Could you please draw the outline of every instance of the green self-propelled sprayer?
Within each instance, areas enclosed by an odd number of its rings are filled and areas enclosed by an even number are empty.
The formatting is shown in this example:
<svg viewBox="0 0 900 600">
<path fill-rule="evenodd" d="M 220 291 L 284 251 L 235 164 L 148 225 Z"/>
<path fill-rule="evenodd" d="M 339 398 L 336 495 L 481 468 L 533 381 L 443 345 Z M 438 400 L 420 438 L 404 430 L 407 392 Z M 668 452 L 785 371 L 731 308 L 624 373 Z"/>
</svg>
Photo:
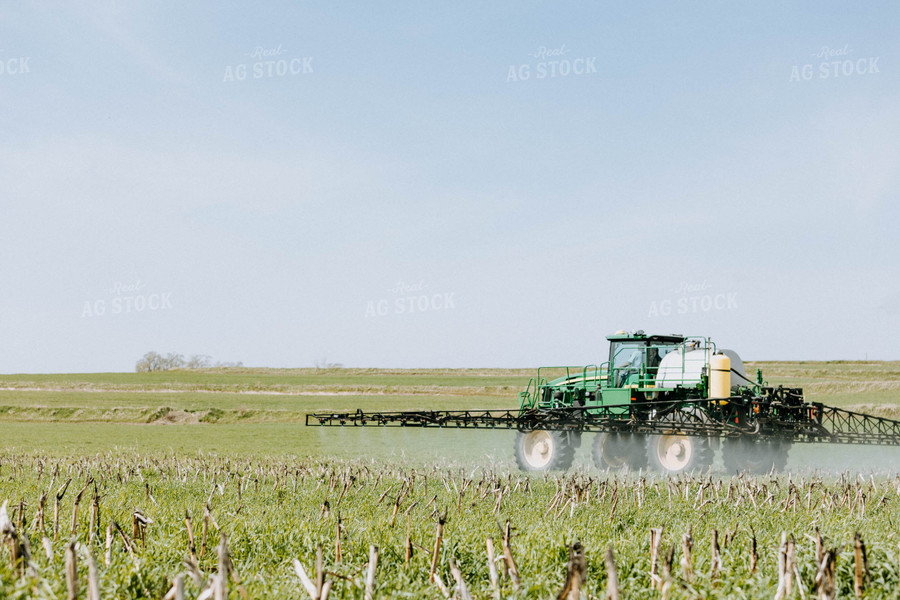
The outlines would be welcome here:
<svg viewBox="0 0 900 600">
<path fill-rule="evenodd" d="M 516 430 L 515 457 L 520 469 L 534 471 L 569 468 L 584 432 L 594 432 L 593 459 L 599 467 L 653 468 L 670 474 L 707 469 L 712 463 L 715 451 L 720 448 L 727 471 L 765 472 L 783 469 L 792 443 L 838 443 L 900 446 L 900 422 L 804 401 L 802 389 L 768 386 L 759 371 L 750 379 L 738 354 L 731 350 L 718 348 L 709 338 L 678 335 L 649 335 L 641 331 L 611 335 L 607 362 L 581 367 L 541 367 L 521 394 L 518 410 L 362 412 L 307 415 L 306 425 L 359 426 L 449 427 Z"/>
</svg>

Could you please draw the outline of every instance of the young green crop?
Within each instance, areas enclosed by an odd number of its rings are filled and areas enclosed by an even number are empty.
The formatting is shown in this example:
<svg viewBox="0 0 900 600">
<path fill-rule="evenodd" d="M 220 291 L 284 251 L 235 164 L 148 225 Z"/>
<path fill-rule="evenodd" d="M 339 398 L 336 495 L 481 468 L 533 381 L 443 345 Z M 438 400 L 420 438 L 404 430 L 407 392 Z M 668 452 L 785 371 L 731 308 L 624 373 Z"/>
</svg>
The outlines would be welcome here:
<svg viewBox="0 0 900 600">
<path fill-rule="evenodd" d="M 0 544 L 0 597 L 65 598 L 65 547 L 70 540 L 75 496 L 85 488 L 76 518 L 78 578 L 83 599 L 87 585 L 87 550 L 97 564 L 102 598 L 163 598 L 190 555 L 185 513 L 190 513 L 201 579 L 199 586 L 187 577 L 187 598 L 196 598 L 217 569 L 216 545 L 224 532 L 239 581 L 229 585 L 229 598 L 256 598 L 307 597 L 291 563 L 296 558 L 313 574 L 317 546 L 322 546 L 333 598 L 362 598 L 370 545 L 380 548 L 374 597 L 444 598 L 429 576 L 438 517 L 448 514 L 436 569 L 443 583 L 454 586 L 448 562 L 452 555 L 474 598 L 491 598 L 485 539 L 492 536 L 498 560 L 502 555 L 501 528 L 509 520 L 513 529 L 511 548 L 523 581 L 520 592 L 502 578 L 503 597 L 555 598 L 565 580 L 569 543 L 580 540 L 587 557 L 587 597 L 604 598 L 607 582 L 604 554 L 613 548 L 622 598 L 660 598 L 650 579 L 650 528 L 663 528 L 662 555 L 674 546 L 674 576 L 668 598 L 774 597 L 777 585 L 777 557 L 783 531 L 794 535 L 801 589 L 810 597 L 816 572 L 813 538 L 818 527 L 828 548 L 840 549 L 836 575 L 841 597 L 853 595 L 853 535 L 860 531 L 866 544 L 869 571 L 866 598 L 894 597 L 898 581 L 898 517 L 900 480 L 876 476 L 818 477 L 813 469 L 879 469 L 896 464 L 896 449 L 794 444 L 788 464 L 795 476 L 729 479 L 716 462 L 710 475 L 674 479 L 594 470 L 590 465 L 591 436 L 586 436 L 576 458 L 577 468 L 564 475 L 528 476 L 511 469 L 514 432 L 303 427 L 302 415 L 314 411 L 513 407 L 532 370 L 498 370 L 232 369 L 142 374 L 0 375 L 0 498 L 17 526 L 21 502 L 32 563 L 22 577 L 10 561 L 10 541 Z M 811 399 L 841 406 L 880 404 L 868 411 L 893 416 L 900 399 L 899 363 L 761 363 L 770 383 L 805 386 Z M 114 519 L 130 539 L 136 509 L 152 521 L 130 554 L 115 528 L 109 566 L 105 564 L 106 531 Z M 693 581 L 681 574 L 682 538 L 692 536 Z M 94 485 L 99 496 L 99 539 L 88 536 Z M 711 531 L 718 530 L 722 567 L 712 578 Z M 59 506 L 58 536 L 52 538 L 56 492 L 71 478 Z M 750 573 L 750 547 L 755 535 L 759 554 L 758 571 Z M 46 494 L 43 530 L 35 530 L 40 495 Z M 337 564 L 334 543 L 340 517 L 343 560 Z M 407 531 L 414 551 L 410 563 L 405 562 Z M 42 537 L 50 538 L 51 557 L 46 556 Z"/>
<path fill-rule="evenodd" d="M 24 524 L 33 562 L 21 578 L 11 563 L 8 543 L 0 551 L 0 597 L 64 598 L 66 591 L 63 548 L 70 538 L 75 495 L 89 482 L 77 513 L 78 573 L 82 591 L 87 585 L 86 549 L 98 565 L 102 598 L 162 598 L 190 555 L 185 516 L 190 515 L 202 579 L 199 587 L 188 578 L 187 597 L 195 599 L 217 568 L 216 544 L 225 533 L 238 581 L 229 583 L 229 598 L 241 598 L 239 587 L 251 598 L 305 597 L 291 562 L 295 558 L 313 573 L 317 546 L 322 545 L 332 598 L 362 598 L 370 545 L 380 548 L 374 597 L 443 597 L 428 577 L 439 515 L 447 514 L 436 572 L 448 586 L 454 585 L 448 562 L 453 556 L 474 598 L 491 597 L 484 539 L 492 537 L 501 556 L 501 528 L 509 520 L 512 527 L 511 547 L 523 584 L 517 593 L 508 579 L 502 581 L 504 597 L 544 598 L 558 594 L 565 579 L 569 543 L 581 540 L 587 557 L 586 594 L 603 598 L 607 579 L 603 558 L 610 546 L 615 556 L 622 598 L 659 598 L 650 580 L 650 528 L 663 527 L 662 552 L 676 546 L 671 598 L 772 597 L 777 587 L 777 551 L 783 531 L 794 535 L 800 587 L 810 596 L 816 571 L 812 538 L 819 529 L 828 548 L 840 548 L 836 577 L 842 596 L 853 594 L 853 534 L 860 531 L 868 550 L 868 598 L 893 597 L 898 581 L 898 540 L 895 525 L 900 507 L 900 483 L 897 479 L 796 477 L 666 478 L 582 471 L 552 477 L 534 476 L 460 463 L 432 465 L 280 458 L 254 460 L 211 456 L 105 455 L 57 460 L 8 453 L 0 458 L 0 502 L 7 500 L 10 520 L 18 523 L 20 501 L 25 501 Z M 109 566 L 104 562 L 106 529 L 115 520 L 130 539 L 135 509 L 150 519 L 144 541 L 135 541 L 133 555 L 125 550 L 122 536 L 115 532 Z M 683 534 L 692 535 L 692 582 L 679 567 Z M 100 498 L 99 539 L 88 534 L 94 483 Z M 723 566 L 711 577 L 711 534 L 717 529 Z M 72 479 L 60 503 L 59 534 L 53 541 L 53 507 L 58 489 Z M 47 491 L 43 531 L 34 529 L 38 498 Z M 750 573 L 750 546 L 755 535 L 759 556 L 758 571 Z M 335 541 L 340 517 L 342 562 L 335 563 Z M 407 534 L 414 546 L 412 561 L 404 562 Z M 205 545 L 202 535 L 206 502 L 210 507 Z M 42 537 L 51 538 L 52 557 L 44 555 Z"/>
</svg>

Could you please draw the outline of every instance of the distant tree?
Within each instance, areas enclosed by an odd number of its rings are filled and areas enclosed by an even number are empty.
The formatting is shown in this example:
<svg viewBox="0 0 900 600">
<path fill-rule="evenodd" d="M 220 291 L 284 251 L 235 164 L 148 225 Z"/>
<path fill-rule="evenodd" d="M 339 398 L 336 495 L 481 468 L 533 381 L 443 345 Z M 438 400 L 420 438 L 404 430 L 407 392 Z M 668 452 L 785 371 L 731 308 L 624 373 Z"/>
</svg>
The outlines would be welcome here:
<svg viewBox="0 0 900 600">
<path fill-rule="evenodd" d="M 168 370 L 173 369 L 182 368 L 186 365 L 183 355 L 174 353 L 170 353 L 163 359 L 164 365 L 163 370 Z"/>
<path fill-rule="evenodd" d="M 142 358 L 137 361 L 135 368 L 135 372 L 146 372 L 165 371 L 173 369 L 190 368 L 190 369 L 205 368 L 212 366 L 211 357 L 207 355 L 196 354 L 191 356 L 189 360 L 185 360 L 183 354 L 169 353 L 164 356 L 154 351 L 145 354 Z M 213 366 L 218 367 L 243 367 L 243 362 L 218 362 Z"/>
<path fill-rule="evenodd" d="M 211 364 L 211 357 L 207 355 L 194 354 L 190 358 L 186 363 L 186 367 L 190 369 L 208 368 Z"/>
<path fill-rule="evenodd" d="M 342 368 L 344 364 L 340 363 L 328 362 L 327 358 L 325 357 L 315 361 L 314 365 L 316 369 Z"/>
<path fill-rule="evenodd" d="M 236 362 L 222 362 L 220 361 L 215 364 L 216 367 L 221 368 L 229 368 L 244 367 L 243 362 L 240 361 Z"/>
<path fill-rule="evenodd" d="M 152 372 L 162 370 L 162 367 L 164 359 L 161 355 L 154 351 L 149 351 L 142 358 L 137 361 L 135 368 L 135 372 Z"/>
</svg>

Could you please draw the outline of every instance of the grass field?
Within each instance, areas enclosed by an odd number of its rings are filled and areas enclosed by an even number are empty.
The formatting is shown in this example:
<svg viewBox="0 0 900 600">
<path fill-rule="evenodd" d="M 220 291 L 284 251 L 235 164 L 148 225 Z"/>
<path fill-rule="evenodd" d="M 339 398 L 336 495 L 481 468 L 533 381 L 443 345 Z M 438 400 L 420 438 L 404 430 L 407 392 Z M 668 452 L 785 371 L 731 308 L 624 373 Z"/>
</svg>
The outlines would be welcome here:
<svg viewBox="0 0 900 600">
<path fill-rule="evenodd" d="M 200 451 L 254 455 L 278 455 L 356 457 L 478 460 L 488 457 L 508 466 L 514 437 L 508 432 L 474 432 L 365 429 L 361 431 L 307 428 L 302 424 L 307 413 L 369 410 L 516 408 L 518 393 L 535 373 L 533 369 L 383 370 L 359 369 L 260 369 L 239 368 L 143 373 L 0 375 L 0 449 L 64 456 L 112 450 L 194 453 Z M 763 362 L 747 364 L 748 374 L 760 367 L 769 383 L 805 387 L 808 399 L 896 418 L 900 415 L 900 362 Z M 792 453 L 800 464 L 819 465 L 820 447 L 796 448 Z M 863 448 L 841 453 L 839 464 L 852 464 L 870 451 Z M 585 446 L 577 458 L 583 465 L 590 461 Z"/>
<path fill-rule="evenodd" d="M 773 597 L 778 587 L 781 532 L 793 535 L 793 597 L 816 596 L 817 552 L 810 540 L 821 530 L 826 548 L 836 549 L 834 584 L 842 597 L 854 594 L 853 533 L 861 531 L 868 550 L 867 598 L 895 597 L 900 577 L 900 488 L 895 477 L 900 451 L 892 448 L 794 445 L 788 464 L 792 476 L 731 478 L 717 462 L 712 473 L 675 479 L 649 474 L 598 472 L 591 463 L 589 437 L 580 447 L 573 470 L 561 475 L 539 476 L 518 473 L 512 459 L 513 431 L 483 431 L 304 427 L 304 415 L 318 411 L 517 407 L 517 393 L 534 373 L 530 370 L 314 370 L 231 369 L 144 374 L 0 375 L 0 502 L 31 545 L 31 564 L 19 571 L 10 557 L 15 541 L 0 544 L 0 598 L 66 598 L 66 543 L 74 538 L 80 598 L 87 598 L 88 555 L 95 563 L 102 598 L 161 598 L 180 574 L 187 578 L 185 598 L 197 598 L 218 580 L 217 536 L 225 534 L 233 566 L 227 598 L 309 597 L 293 568 L 295 557 L 312 573 L 317 545 L 321 545 L 332 598 L 363 598 L 371 545 L 380 550 L 372 597 L 444 598 L 437 584 L 428 577 L 432 567 L 448 588 L 455 588 L 454 564 L 474 598 L 493 598 L 484 539 L 493 537 L 502 574 L 501 524 L 511 521 L 511 549 L 522 583 L 501 577 L 498 585 L 504 598 L 555 598 L 566 578 L 568 547 L 575 539 L 583 543 L 587 562 L 583 589 L 587 598 L 604 598 L 610 583 L 605 553 L 613 550 L 622 598 L 661 598 L 651 579 L 649 528 L 664 528 L 658 568 L 667 598 Z M 771 383 L 805 387 L 808 399 L 893 416 L 900 414 L 900 363 L 757 363 Z M 144 541 L 132 540 L 135 509 L 151 520 Z M 434 554 L 438 515 L 449 514 L 439 551 Z M 188 538 L 185 511 L 193 515 L 194 558 Z M 754 542 L 758 550 L 758 570 L 749 568 Z M 674 564 L 666 571 L 664 555 L 671 547 Z M 690 534 L 694 549 L 685 554 L 685 536 Z M 84 489 L 80 512 L 74 499 Z"/>
</svg>

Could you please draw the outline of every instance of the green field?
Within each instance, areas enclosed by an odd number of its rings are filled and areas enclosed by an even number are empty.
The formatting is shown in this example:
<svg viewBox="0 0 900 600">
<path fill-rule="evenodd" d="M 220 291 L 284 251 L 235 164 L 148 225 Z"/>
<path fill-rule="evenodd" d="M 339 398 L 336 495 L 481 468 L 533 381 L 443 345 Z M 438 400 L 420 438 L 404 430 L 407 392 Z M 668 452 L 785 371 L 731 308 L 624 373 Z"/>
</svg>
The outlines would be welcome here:
<svg viewBox="0 0 900 600">
<path fill-rule="evenodd" d="M 610 583 L 605 555 L 612 549 L 621 598 L 660 598 L 651 578 L 650 528 L 663 528 L 659 564 L 672 555 L 671 569 L 658 565 L 668 598 L 773 598 L 778 587 L 779 549 L 783 532 L 794 538 L 792 598 L 814 595 L 818 561 L 813 539 L 820 531 L 826 548 L 836 551 L 835 586 L 844 598 L 853 594 L 855 560 L 852 545 L 854 533 L 861 532 L 867 549 L 866 598 L 895 598 L 898 582 L 898 537 L 896 529 L 900 498 L 895 479 L 875 477 L 725 478 L 681 477 L 674 479 L 578 470 L 555 476 L 533 476 L 459 462 L 430 467 L 410 466 L 404 461 L 337 461 L 317 459 L 164 456 L 127 452 L 55 460 L 7 455 L 0 458 L 0 499 L 9 500 L 9 519 L 28 540 L 32 557 L 26 566 L 10 561 L 14 540 L 0 546 L 0 598 L 65 598 L 67 589 L 65 547 L 74 539 L 79 598 L 85 598 L 93 559 L 101 598 L 162 598 L 180 575 L 185 577 L 185 598 L 198 598 L 222 569 L 215 547 L 224 534 L 232 564 L 227 598 L 307 598 L 291 562 L 296 559 L 313 573 L 317 547 L 322 546 L 326 578 L 333 586 L 330 598 L 363 598 L 371 546 L 379 550 L 372 597 L 443 598 L 438 586 L 430 580 L 431 564 L 446 586 L 455 587 L 451 559 L 474 599 L 493 597 L 485 543 L 490 536 L 497 550 L 495 564 L 502 574 L 501 528 L 511 523 L 510 553 L 521 581 L 501 577 L 497 585 L 507 598 L 553 598 L 566 581 L 567 545 L 582 542 L 586 560 L 583 589 L 589 598 L 604 598 Z M 142 540 L 133 525 L 135 510 L 150 520 Z M 439 515 L 447 514 L 441 545 L 434 554 Z M 191 515 L 193 552 L 184 515 Z M 754 547 L 759 562 L 755 572 L 750 566 Z M 692 543 L 689 554 L 684 550 L 688 534 Z M 83 489 L 79 511 L 74 500 Z"/>
<path fill-rule="evenodd" d="M 27 375 L 0 375 L 0 448 L 58 456 L 122 449 L 183 453 L 210 452 L 249 455 L 277 455 L 390 458 L 399 456 L 430 461 L 444 458 L 466 460 L 487 458 L 510 461 L 513 436 L 507 432 L 409 431 L 367 429 L 359 431 L 303 427 L 306 413 L 371 410 L 517 408 L 517 393 L 525 387 L 534 369 L 378 370 L 366 369 L 260 369 L 236 368 L 135 373 Z M 760 367 L 770 384 L 804 387 L 810 400 L 900 419 L 900 362 L 747 362 L 748 374 Z M 792 452 L 803 465 L 821 455 L 821 447 L 797 448 Z M 851 464 L 867 451 L 854 449 L 845 462 Z M 577 460 L 584 464 L 590 460 L 584 446 Z"/>
<path fill-rule="evenodd" d="M 711 474 L 667 479 L 654 474 L 601 472 L 592 466 L 588 435 L 569 473 L 542 477 L 518 472 L 512 459 L 513 431 L 304 427 L 305 414 L 320 411 L 491 408 L 514 408 L 532 370 L 481 370 L 230 369 L 139 374 L 0 375 L 0 503 L 7 501 L 10 519 L 27 537 L 32 561 L 19 572 L 10 559 L 15 541 L 0 544 L 0 598 L 66 598 L 64 547 L 75 534 L 79 598 L 87 598 L 88 555 L 95 561 L 102 598 L 162 598 L 178 576 L 186 574 L 186 598 L 198 598 L 219 569 L 215 546 L 223 533 L 234 565 L 227 598 L 309 598 L 291 563 L 295 557 L 312 573 L 317 545 L 321 545 L 332 598 L 363 598 L 370 545 L 381 549 L 372 597 L 444 598 L 429 576 L 439 513 L 449 514 L 434 570 L 449 589 L 455 587 L 451 558 L 474 598 L 493 598 L 484 539 L 493 538 L 502 574 L 501 526 L 509 519 L 513 533 L 510 548 L 522 579 L 518 588 L 508 576 L 498 582 L 503 598 L 554 598 L 566 580 L 567 545 L 580 539 L 586 552 L 586 598 L 604 598 L 610 583 L 604 556 L 611 547 L 623 598 L 660 598 L 650 579 L 649 529 L 663 527 L 662 553 L 673 547 L 674 561 L 665 595 L 670 598 L 774 597 L 778 583 L 778 549 L 783 531 L 795 537 L 796 577 L 790 597 L 815 596 L 816 558 L 810 536 L 821 530 L 826 547 L 838 550 L 835 583 L 842 597 L 854 594 L 853 534 L 859 531 L 868 547 L 867 598 L 896 597 L 900 551 L 900 489 L 893 475 L 900 464 L 900 451 L 892 448 L 794 445 L 785 476 L 729 477 L 717 462 Z M 770 383 L 804 387 L 810 400 L 892 416 L 900 415 L 900 363 L 748 363 L 748 370 L 762 368 Z M 150 519 L 144 541 L 130 541 L 135 509 Z M 197 569 L 192 562 L 184 511 L 192 514 Z M 690 569 L 684 568 L 684 536 L 694 539 Z M 755 538 L 760 568 L 751 573 L 748 561 Z M 713 574 L 713 532 L 720 543 L 718 570 Z M 90 509 L 96 493 L 99 515 L 92 535 Z M 38 525 L 40 495 L 45 494 L 43 525 Z M 340 530 L 342 561 L 337 561 L 336 534 Z M 71 479 L 55 511 L 56 496 Z M 74 498 L 85 489 L 79 512 Z M 112 548 L 106 565 L 107 531 Z M 413 555 L 406 563 L 407 538 Z"/>
</svg>

